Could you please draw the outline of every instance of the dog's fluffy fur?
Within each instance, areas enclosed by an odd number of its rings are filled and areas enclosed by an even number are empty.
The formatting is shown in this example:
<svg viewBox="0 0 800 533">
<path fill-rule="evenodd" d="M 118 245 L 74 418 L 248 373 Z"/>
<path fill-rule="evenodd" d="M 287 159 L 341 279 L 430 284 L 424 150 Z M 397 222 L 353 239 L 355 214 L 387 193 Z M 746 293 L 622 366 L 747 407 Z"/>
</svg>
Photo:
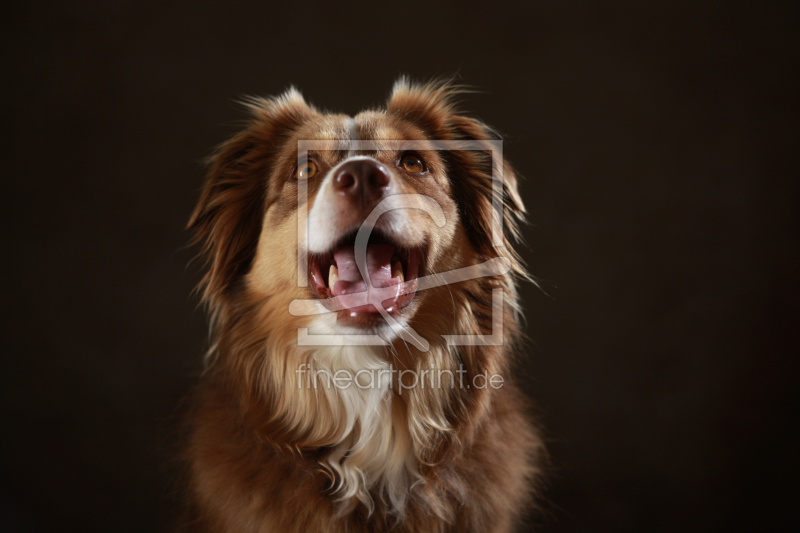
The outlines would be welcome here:
<svg viewBox="0 0 800 533">
<path fill-rule="evenodd" d="M 512 351 L 518 344 L 518 303 L 514 279 L 526 275 L 507 238 L 503 248 L 492 245 L 492 160 L 488 151 L 417 151 L 427 164 L 425 175 L 413 176 L 397 165 L 399 152 L 388 150 L 356 154 L 342 150 L 309 152 L 320 171 L 307 181 L 310 218 L 330 217 L 327 233 L 341 233 L 364 218 L 360 211 L 332 217 L 327 206 L 332 173 L 359 154 L 387 168 L 396 193 L 423 193 L 439 203 L 447 221 L 439 228 L 425 213 L 398 209 L 393 231 L 398 245 L 425 245 L 422 275 L 440 273 L 503 256 L 511 262 L 512 272 L 419 291 L 397 317 L 430 342 L 430 350 L 422 351 L 379 324 L 361 329 L 388 338 L 388 346 L 300 346 L 297 329 L 306 327 L 311 334 L 354 333 L 360 327 L 339 325 L 336 312 L 297 317 L 288 312 L 291 301 L 319 296 L 298 283 L 298 248 L 314 252 L 298 233 L 297 140 L 489 140 L 497 137 L 484 123 L 457 113 L 452 102 L 456 90 L 446 84 L 413 85 L 403 79 L 396 84 L 386 107 L 349 117 L 318 112 L 293 89 L 276 98 L 246 100 L 251 117 L 243 131 L 217 149 L 198 205 L 190 221 L 209 267 L 200 287 L 211 318 L 212 343 L 192 414 L 186 451 L 190 501 L 181 531 L 213 532 L 464 532 L 511 531 L 531 501 L 544 448 L 509 373 Z M 503 387 L 413 386 L 400 390 L 396 375 L 368 388 L 309 387 L 298 368 L 356 372 L 366 369 L 458 370 L 463 364 L 465 384 L 475 375 L 502 375 Z M 450 346 L 441 335 L 475 335 L 492 333 L 492 289 L 503 289 L 503 345 Z M 523 211 L 512 169 L 507 163 L 493 170 L 502 176 L 505 232 L 514 237 Z"/>
</svg>

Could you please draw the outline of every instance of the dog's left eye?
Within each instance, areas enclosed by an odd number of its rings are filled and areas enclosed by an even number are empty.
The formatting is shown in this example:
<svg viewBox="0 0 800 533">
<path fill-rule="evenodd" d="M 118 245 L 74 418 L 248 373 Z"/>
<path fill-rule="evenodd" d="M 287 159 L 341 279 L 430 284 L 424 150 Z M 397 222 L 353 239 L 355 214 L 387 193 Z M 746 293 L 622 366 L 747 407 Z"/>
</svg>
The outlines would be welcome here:
<svg viewBox="0 0 800 533">
<path fill-rule="evenodd" d="M 318 168 L 315 162 L 309 160 L 305 166 L 298 168 L 296 175 L 296 179 L 306 179 L 311 178 L 318 172 Z"/>
<path fill-rule="evenodd" d="M 414 154 L 406 154 L 402 156 L 400 162 L 402 167 L 407 171 L 411 173 L 422 173 L 425 169 L 424 163 L 420 157 Z"/>
</svg>

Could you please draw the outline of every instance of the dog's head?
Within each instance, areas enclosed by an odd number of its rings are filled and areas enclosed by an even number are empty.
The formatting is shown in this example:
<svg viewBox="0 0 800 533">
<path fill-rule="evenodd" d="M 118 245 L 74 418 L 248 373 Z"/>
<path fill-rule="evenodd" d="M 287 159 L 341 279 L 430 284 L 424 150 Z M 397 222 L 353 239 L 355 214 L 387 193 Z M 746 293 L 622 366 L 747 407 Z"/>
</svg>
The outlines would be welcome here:
<svg viewBox="0 0 800 533">
<path fill-rule="evenodd" d="M 244 130 L 220 147 L 212 159 L 210 173 L 189 226 L 196 231 L 210 266 L 204 281 L 204 298 L 219 319 L 237 313 L 243 302 L 271 302 L 268 320 L 282 328 L 306 326 L 323 333 L 390 333 L 389 322 L 407 324 L 424 319 L 427 302 L 438 294 L 448 295 L 448 280 L 441 275 L 503 255 L 515 272 L 522 273 L 519 261 L 504 239 L 493 241 L 493 226 L 504 217 L 506 234 L 517 234 L 516 222 L 523 210 L 512 169 L 487 146 L 473 144 L 498 138 L 485 124 L 456 112 L 453 106 L 454 89 L 446 84 L 413 85 L 403 80 L 397 83 L 385 109 L 367 110 L 353 117 L 319 112 L 292 89 L 278 98 L 246 100 L 252 117 Z"/>
</svg>

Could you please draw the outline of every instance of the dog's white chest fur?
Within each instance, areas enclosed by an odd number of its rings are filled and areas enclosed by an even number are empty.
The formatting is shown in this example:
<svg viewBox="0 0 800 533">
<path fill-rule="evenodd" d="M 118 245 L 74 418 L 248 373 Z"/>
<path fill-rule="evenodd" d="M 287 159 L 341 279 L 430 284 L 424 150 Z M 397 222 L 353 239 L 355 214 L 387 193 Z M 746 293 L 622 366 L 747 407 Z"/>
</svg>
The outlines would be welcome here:
<svg viewBox="0 0 800 533">
<path fill-rule="evenodd" d="M 356 497 L 371 510 L 375 507 L 370 492 L 380 494 L 395 514 L 402 514 L 413 482 L 420 479 L 409 430 L 405 403 L 392 386 L 392 366 L 386 359 L 384 347 L 358 346 L 333 346 L 321 348 L 313 353 L 313 377 L 316 381 L 318 399 L 326 399 L 340 431 L 339 441 L 333 444 L 333 450 L 326 463 L 336 474 L 336 495 L 344 501 Z"/>
</svg>

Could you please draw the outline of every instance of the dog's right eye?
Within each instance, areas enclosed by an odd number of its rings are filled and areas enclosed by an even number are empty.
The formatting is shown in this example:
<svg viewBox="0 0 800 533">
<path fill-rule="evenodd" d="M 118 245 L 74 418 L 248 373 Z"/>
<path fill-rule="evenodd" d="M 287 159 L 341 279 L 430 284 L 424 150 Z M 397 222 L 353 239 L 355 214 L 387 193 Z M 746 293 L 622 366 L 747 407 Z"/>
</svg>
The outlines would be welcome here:
<svg viewBox="0 0 800 533">
<path fill-rule="evenodd" d="M 313 177 L 317 173 L 318 169 L 316 163 L 311 160 L 308 160 L 305 166 L 299 167 L 296 173 L 296 179 L 308 179 Z"/>
<path fill-rule="evenodd" d="M 425 171 L 425 167 L 423 162 L 420 157 L 413 153 L 409 153 L 402 156 L 400 162 L 401 166 L 408 172 L 417 174 L 421 173 Z"/>
</svg>

